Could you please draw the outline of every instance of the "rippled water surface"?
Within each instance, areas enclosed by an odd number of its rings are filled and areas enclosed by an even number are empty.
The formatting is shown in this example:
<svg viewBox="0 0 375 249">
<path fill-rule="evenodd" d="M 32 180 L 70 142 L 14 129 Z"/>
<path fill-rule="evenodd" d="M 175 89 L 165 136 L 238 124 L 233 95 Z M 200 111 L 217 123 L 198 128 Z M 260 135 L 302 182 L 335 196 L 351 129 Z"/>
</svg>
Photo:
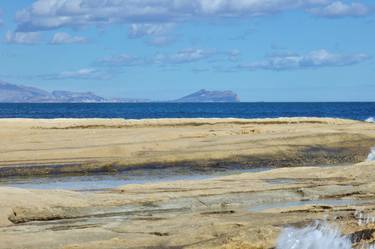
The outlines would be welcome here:
<svg viewBox="0 0 375 249">
<path fill-rule="evenodd" d="M 328 103 L 108 103 L 88 104 L 84 103 L 74 104 L 58 104 L 54 103 L 42 104 L 0 104 L 0 118 L 127 118 L 132 119 L 155 118 L 192 118 L 203 117 L 207 118 L 222 117 L 247 118 L 264 118 L 287 117 L 330 117 L 345 118 L 361 120 L 373 120 L 375 116 L 375 102 L 347 103 L 337 103 L 332 102 Z"/>
</svg>

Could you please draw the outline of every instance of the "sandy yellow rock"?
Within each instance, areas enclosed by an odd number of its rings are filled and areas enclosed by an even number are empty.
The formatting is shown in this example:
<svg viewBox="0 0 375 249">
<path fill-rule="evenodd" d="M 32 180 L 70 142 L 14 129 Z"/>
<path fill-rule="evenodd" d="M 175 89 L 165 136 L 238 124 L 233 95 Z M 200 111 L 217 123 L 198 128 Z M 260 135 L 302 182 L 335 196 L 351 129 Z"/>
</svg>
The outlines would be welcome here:
<svg viewBox="0 0 375 249">
<path fill-rule="evenodd" d="M 138 120 L 106 119 L 0 119 L 0 176 L 27 175 L 61 173 L 84 173 L 92 171 L 110 171 L 121 170 L 125 168 L 152 165 L 169 166 L 184 165 L 202 167 L 221 165 L 225 166 L 239 164 L 250 166 L 285 166 L 330 164 L 346 162 L 356 163 L 364 160 L 370 149 L 375 143 L 375 125 L 364 122 L 338 119 L 298 118 L 281 118 L 277 119 L 160 119 Z"/>
<path fill-rule="evenodd" d="M 211 179 L 168 182 L 138 185 L 129 185 L 101 192 L 81 192 L 57 190 L 31 190 L 0 187 L 0 249 L 74 249 L 157 248 L 194 248 L 237 249 L 273 248 L 280 231 L 286 226 L 304 226 L 319 218 L 331 223 L 339 224 L 345 234 L 373 228 L 374 224 L 359 225 L 355 213 L 359 210 L 365 215 L 371 216 L 375 207 L 375 173 L 375 162 L 363 162 L 375 142 L 375 125 L 364 122 L 334 119 L 294 119 L 248 120 L 223 119 L 140 120 L 34 120 L 20 119 L 0 120 L 0 170 L 8 168 L 35 173 L 31 164 L 39 165 L 73 162 L 77 164 L 62 167 L 61 172 L 76 169 L 82 172 L 115 162 L 121 167 L 140 166 L 151 162 L 170 163 L 170 167 L 186 161 L 187 170 L 195 161 L 197 166 L 206 166 L 200 162 L 214 162 L 249 163 L 248 159 L 262 161 L 265 157 L 279 167 L 283 161 L 287 166 L 316 165 L 312 167 L 281 168 L 263 172 L 232 175 Z M 288 202 L 327 199 L 365 201 L 351 205 L 304 205 L 288 207 Z M 273 207 L 260 212 L 251 211 L 262 204 Z M 322 162 L 336 166 L 319 167 Z"/>
</svg>

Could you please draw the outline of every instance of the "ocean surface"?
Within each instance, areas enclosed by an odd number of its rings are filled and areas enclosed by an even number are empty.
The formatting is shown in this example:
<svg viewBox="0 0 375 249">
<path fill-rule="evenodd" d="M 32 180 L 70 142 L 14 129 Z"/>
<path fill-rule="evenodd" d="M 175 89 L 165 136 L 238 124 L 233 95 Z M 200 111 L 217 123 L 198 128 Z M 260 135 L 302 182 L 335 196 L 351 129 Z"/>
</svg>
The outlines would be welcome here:
<svg viewBox="0 0 375 249">
<path fill-rule="evenodd" d="M 365 120 L 375 116 L 375 102 L 334 102 L 324 103 L 319 103 L 100 103 L 58 104 L 54 103 L 42 104 L 0 104 L 0 118 L 120 118 L 133 119 L 156 118 L 222 118 L 226 117 L 239 118 L 264 118 L 287 117 L 327 117 L 344 118 L 360 120 Z"/>
</svg>

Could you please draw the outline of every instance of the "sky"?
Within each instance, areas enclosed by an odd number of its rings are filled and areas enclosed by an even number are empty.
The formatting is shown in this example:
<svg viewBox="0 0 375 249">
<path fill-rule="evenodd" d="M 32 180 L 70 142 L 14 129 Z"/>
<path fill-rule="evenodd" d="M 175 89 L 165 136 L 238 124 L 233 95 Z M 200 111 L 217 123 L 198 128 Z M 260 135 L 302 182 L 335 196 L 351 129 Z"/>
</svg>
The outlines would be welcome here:
<svg viewBox="0 0 375 249">
<path fill-rule="evenodd" d="M 239 94 L 242 101 L 375 101 L 375 0 L 346 1 L 324 0 L 16 0 L 0 0 L 0 80 L 15 84 L 33 86 L 47 90 L 90 91 L 104 97 L 139 98 L 157 100 L 169 100 L 178 98 L 201 89 L 216 90 L 231 90 Z"/>
</svg>

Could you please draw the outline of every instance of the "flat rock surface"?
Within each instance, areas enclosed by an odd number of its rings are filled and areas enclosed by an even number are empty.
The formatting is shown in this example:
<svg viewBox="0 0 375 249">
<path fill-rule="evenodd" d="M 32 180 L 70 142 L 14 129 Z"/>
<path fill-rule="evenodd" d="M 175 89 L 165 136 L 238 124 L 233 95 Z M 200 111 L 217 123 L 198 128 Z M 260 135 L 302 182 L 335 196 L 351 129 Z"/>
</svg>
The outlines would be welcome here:
<svg viewBox="0 0 375 249">
<path fill-rule="evenodd" d="M 354 163 L 362 161 L 367 157 L 370 149 L 375 143 L 375 130 L 373 124 L 357 121 L 334 119 L 300 118 L 282 118 L 278 119 L 160 119 L 138 120 L 106 119 L 54 119 L 50 120 L 24 119 L 0 119 L 0 176 L 21 175 L 37 175 L 63 173 L 80 173 L 123 170 L 127 168 L 186 165 L 190 167 L 209 167 L 243 165 L 247 167 L 262 166 L 280 167 L 285 166 Z"/>
<path fill-rule="evenodd" d="M 102 191 L 37 190 L 0 187 L 0 249 L 109 249 L 132 248 L 206 248 L 235 249 L 273 248 L 280 233 L 285 226 L 303 227 L 317 220 L 322 220 L 337 225 L 343 233 L 353 238 L 354 247 L 360 248 L 366 243 L 374 243 L 373 233 L 375 218 L 375 162 L 364 162 L 371 148 L 375 143 L 375 125 L 362 122 L 332 119 L 288 119 L 246 120 L 228 119 L 146 120 L 138 121 L 116 120 L 0 120 L 0 145 L 2 177 L 10 173 L 31 175 L 52 172 L 46 165 L 63 164 L 57 173 L 72 172 L 82 173 L 114 163 L 117 169 L 132 166 L 140 167 L 152 161 L 170 166 L 184 162 L 186 167 L 218 167 L 217 162 L 241 163 L 252 166 L 251 162 L 268 162 L 267 166 L 292 166 L 254 173 L 245 173 L 219 177 L 211 179 L 185 180 L 147 184 L 133 184 Z"/>
<path fill-rule="evenodd" d="M 375 169 L 375 164 L 370 162 L 348 166 L 289 168 L 278 169 L 259 173 L 247 173 L 206 180 L 182 181 L 155 184 L 129 185 L 115 189 L 101 192 L 80 192 L 56 190 L 24 190 L 4 187 L 0 187 L 0 209 L 8 212 L 0 212 L 0 248 L 14 249 L 23 248 L 102 248 L 262 248 L 272 248 L 282 228 L 286 226 L 301 226 L 309 224 L 318 219 L 324 219 L 341 227 L 343 232 L 347 234 L 375 227 L 373 223 L 359 224 L 355 213 L 361 212 L 370 216 L 375 208 L 374 189 L 375 174 L 371 174 Z M 283 182 L 279 179 L 290 179 Z"/>
</svg>

